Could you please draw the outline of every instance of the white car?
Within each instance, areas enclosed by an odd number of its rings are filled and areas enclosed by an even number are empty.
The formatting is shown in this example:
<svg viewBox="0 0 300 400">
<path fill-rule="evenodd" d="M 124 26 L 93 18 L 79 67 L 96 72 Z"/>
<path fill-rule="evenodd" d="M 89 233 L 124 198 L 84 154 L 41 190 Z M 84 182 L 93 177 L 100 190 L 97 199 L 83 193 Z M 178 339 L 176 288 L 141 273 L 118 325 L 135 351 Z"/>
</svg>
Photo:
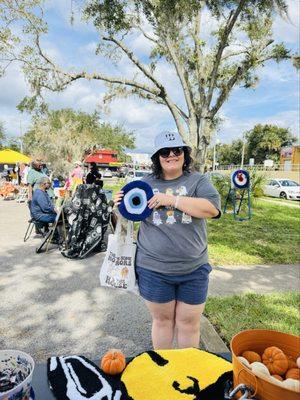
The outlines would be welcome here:
<svg viewBox="0 0 300 400">
<path fill-rule="evenodd" d="M 113 176 L 112 172 L 108 169 L 106 169 L 103 173 L 103 178 L 112 178 Z"/>
<path fill-rule="evenodd" d="M 144 178 L 152 173 L 152 171 L 146 170 L 131 170 L 133 171 L 129 171 L 126 177 L 126 181 L 129 182 L 143 179 Z"/>
<path fill-rule="evenodd" d="M 264 188 L 264 194 L 268 196 L 277 197 L 284 199 L 299 200 L 300 200 L 300 184 L 295 181 L 287 179 L 273 179 L 268 181 Z"/>
</svg>

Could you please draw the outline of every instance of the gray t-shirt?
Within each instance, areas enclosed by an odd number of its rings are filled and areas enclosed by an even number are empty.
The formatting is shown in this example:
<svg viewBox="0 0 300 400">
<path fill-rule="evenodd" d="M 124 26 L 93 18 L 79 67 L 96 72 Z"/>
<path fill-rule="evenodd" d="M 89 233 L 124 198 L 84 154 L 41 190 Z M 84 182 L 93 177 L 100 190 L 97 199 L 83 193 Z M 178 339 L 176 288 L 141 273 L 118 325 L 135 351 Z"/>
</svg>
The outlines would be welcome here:
<svg viewBox="0 0 300 400">
<path fill-rule="evenodd" d="M 138 235 L 136 261 L 136 265 L 143 268 L 169 275 L 175 275 L 186 274 L 192 272 L 202 265 L 208 262 L 206 220 L 202 218 L 198 218 L 192 217 L 176 209 L 164 207 L 155 210 L 146 220 L 142 221 L 140 227 Z M 173 180 L 156 179 L 153 174 L 142 180 L 146 182 L 151 186 L 154 192 L 207 199 L 220 211 L 220 195 L 206 176 L 197 172 L 185 173 L 181 176 Z"/>
</svg>

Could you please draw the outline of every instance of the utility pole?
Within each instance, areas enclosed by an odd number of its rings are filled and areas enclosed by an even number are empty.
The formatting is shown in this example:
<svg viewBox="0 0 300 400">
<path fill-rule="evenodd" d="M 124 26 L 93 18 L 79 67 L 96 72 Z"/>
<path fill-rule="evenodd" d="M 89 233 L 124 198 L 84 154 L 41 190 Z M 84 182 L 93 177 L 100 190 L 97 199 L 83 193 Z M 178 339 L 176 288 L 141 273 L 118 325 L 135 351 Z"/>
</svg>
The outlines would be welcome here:
<svg viewBox="0 0 300 400">
<path fill-rule="evenodd" d="M 22 122 L 20 117 L 20 132 L 21 136 L 18 140 L 20 141 L 20 145 L 21 153 L 23 153 L 23 139 L 22 126 Z"/>
<path fill-rule="evenodd" d="M 241 166 L 241 170 L 243 167 L 244 163 L 245 147 L 245 136 L 243 133 L 242 142 L 243 140 L 242 151 Z"/>
<path fill-rule="evenodd" d="M 216 147 L 220 142 L 220 140 L 218 139 L 216 139 L 214 144 L 213 151 L 213 171 L 215 171 L 216 167 Z"/>
</svg>

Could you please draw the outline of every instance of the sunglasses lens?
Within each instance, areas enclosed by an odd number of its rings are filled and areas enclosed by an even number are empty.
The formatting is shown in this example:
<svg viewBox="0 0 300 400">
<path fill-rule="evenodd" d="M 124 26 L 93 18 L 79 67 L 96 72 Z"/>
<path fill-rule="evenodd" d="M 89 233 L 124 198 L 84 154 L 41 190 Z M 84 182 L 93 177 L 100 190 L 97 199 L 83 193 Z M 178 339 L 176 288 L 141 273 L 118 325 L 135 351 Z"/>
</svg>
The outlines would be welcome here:
<svg viewBox="0 0 300 400">
<path fill-rule="evenodd" d="M 175 147 L 173 148 L 164 148 L 160 150 L 159 151 L 159 155 L 164 158 L 170 157 L 169 156 L 171 152 L 176 156 L 182 155 L 183 149 L 182 147 Z"/>
<path fill-rule="evenodd" d="M 173 148 L 172 151 L 175 156 L 177 156 L 181 155 L 183 150 L 182 147 L 176 147 L 178 148 Z"/>
<path fill-rule="evenodd" d="M 170 153 L 170 149 L 168 148 L 164 148 L 159 150 L 159 155 L 164 158 L 167 158 L 168 157 Z"/>
</svg>

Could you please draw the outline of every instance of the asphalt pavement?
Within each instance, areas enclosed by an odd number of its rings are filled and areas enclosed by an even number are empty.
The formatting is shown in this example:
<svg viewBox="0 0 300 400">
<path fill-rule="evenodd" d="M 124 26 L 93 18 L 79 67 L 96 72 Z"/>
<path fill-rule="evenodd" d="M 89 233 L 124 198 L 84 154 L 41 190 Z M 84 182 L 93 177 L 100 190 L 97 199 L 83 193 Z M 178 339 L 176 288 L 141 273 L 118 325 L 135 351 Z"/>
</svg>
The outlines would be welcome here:
<svg viewBox="0 0 300 400">
<path fill-rule="evenodd" d="M 82 260 L 71 260 L 63 257 L 56 247 L 51 248 L 48 253 L 36 254 L 35 250 L 41 239 L 33 234 L 27 242 L 23 241 L 29 215 L 26 204 L 0 200 L 0 348 L 21 349 L 31 354 L 38 361 L 45 361 L 49 355 L 83 354 L 93 359 L 102 354 L 109 348 L 114 347 L 122 349 L 128 357 L 151 348 L 151 319 L 142 299 L 135 295 L 100 287 L 98 276 L 104 254 L 99 253 Z M 215 266 L 211 275 L 209 294 L 223 296 L 252 291 L 260 293 L 289 290 L 299 290 L 299 266 L 264 265 L 262 266 Z M 224 345 L 209 322 L 203 317 L 201 346 L 211 351 L 225 351 Z"/>
</svg>

